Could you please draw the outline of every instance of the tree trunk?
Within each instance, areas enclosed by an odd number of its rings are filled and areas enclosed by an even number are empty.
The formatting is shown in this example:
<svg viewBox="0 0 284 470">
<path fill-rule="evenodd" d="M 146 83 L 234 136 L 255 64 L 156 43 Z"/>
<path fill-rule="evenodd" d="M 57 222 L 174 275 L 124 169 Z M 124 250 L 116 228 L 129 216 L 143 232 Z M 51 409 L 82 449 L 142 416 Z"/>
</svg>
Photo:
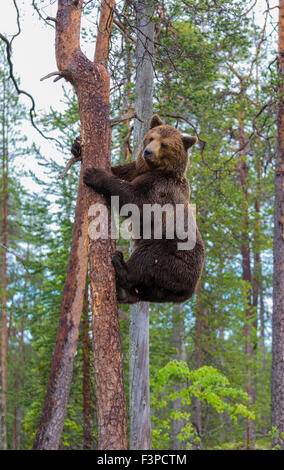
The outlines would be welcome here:
<svg viewBox="0 0 284 470">
<path fill-rule="evenodd" d="M 254 315 L 252 300 L 252 291 L 251 287 L 252 283 L 251 266 L 250 241 L 249 236 L 248 195 L 247 171 L 248 173 L 245 150 L 239 152 L 239 159 L 237 165 L 244 201 L 244 214 L 241 223 L 241 231 L 240 235 L 241 239 L 242 276 L 242 279 L 249 284 L 247 296 L 247 304 L 245 312 L 244 338 L 245 342 L 245 356 L 246 378 L 246 390 L 253 404 L 255 400 L 255 389 L 254 385 L 255 369 L 253 365 L 255 362 L 256 341 L 255 322 L 251 323 Z M 246 424 L 246 445 L 247 449 L 253 449 L 255 445 L 255 422 L 247 419 Z M 242 149 L 245 145 L 244 118 L 242 111 L 239 117 L 239 144 Z"/>
<path fill-rule="evenodd" d="M 115 278 L 114 270 L 111 261 L 112 255 L 115 250 L 115 243 L 110 239 L 110 232 L 108 240 L 95 241 L 90 243 L 90 277 L 91 291 L 94 363 L 98 424 L 98 448 L 103 450 L 108 449 L 127 449 L 127 427 L 126 402 L 123 385 L 121 353 Z M 93 109 L 88 108 L 90 104 L 89 93 L 86 97 L 86 89 L 81 79 L 81 90 L 86 99 L 86 105 L 84 109 L 86 113 L 86 124 L 89 125 L 95 114 L 98 120 L 96 131 L 95 149 L 90 148 L 95 154 L 96 159 L 93 166 L 99 166 L 103 156 L 104 167 L 110 168 L 110 148 L 111 132 L 109 120 L 109 94 L 110 90 L 109 75 L 106 70 L 108 51 L 109 38 L 112 22 L 112 13 L 111 9 L 114 5 L 114 0 L 102 2 L 98 36 L 96 44 L 95 63 L 105 65 L 101 75 L 103 80 L 102 101 L 98 100 L 97 82 L 93 88 L 95 100 Z M 84 117 L 81 111 L 81 122 L 83 127 Z M 78 96 L 80 104 L 80 94 L 78 90 Z M 103 141 L 106 146 L 103 150 Z"/>
<path fill-rule="evenodd" d="M 273 291 L 272 343 L 272 378 L 271 424 L 274 431 L 274 437 L 271 443 L 284 451 L 284 104 L 283 95 L 284 89 L 283 85 L 284 71 L 284 0 L 280 0 L 279 5 L 279 47 L 278 52 L 279 74 L 279 90 L 278 119 L 277 152 L 275 171 L 275 195 L 274 218 L 274 268 Z"/>
<path fill-rule="evenodd" d="M 178 304 L 173 306 L 173 338 L 174 346 L 176 350 L 176 358 L 178 361 L 182 361 L 186 362 L 185 332 L 184 317 L 184 304 Z M 185 443 L 182 443 L 177 437 L 180 432 L 185 425 L 185 419 L 180 420 L 174 419 L 172 427 L 172 438 L 173 442 L 172 449 L 175 450 L 183 450 Z M 173 410 L 179 411 L 182 405 L 181 402 L 181 398 L 176 398 L 173 403 Z M 175 385 L 175 390 L 179 391 L 183 385 Z"/>
<path fill-rule="evenodd" d="M 262 367 L 262 374 L 257 374 L 257 347 L 259 347 L 262 366 L 264 365 L 264 354 L 265 350 L 264 345 L 264 328 L 262 328 L 263 324 L 263 290 L 262 273 L 261 250 L 261 206 L 262 184 L 262 151 L 260 139 L 258 137 L 257 142 L 257 159 L 256 163 L 257 183 L 255 198 L 254 234 L 253 247 L 253 257 L 254 261 L 252 281 L 252 303 L 254 319 L 252 325 L 254 329 L 253 353 L 254 365 L 254 382 L 253 386 L 254 402 L 257 400 L 258 389 L 261 390 L 261 385 L 259 382 L 265 371 L 265 367 Z M 259 326 L 259 319 L 260 321 L 260 335 L 258 340 L 257 334 Z"/>
<path fill-rule="evenodd" d="M 196 360 L 195 358 L 196 365 L 196 369 L 202 368 L 203 363 L 203 342 L 202 338 L 204 333 L 203 334 L 204 320 L 204 315 L 203 308 L 201 300 L 201 290 L 202 288 L 199 283 L 196 290 L 197 294 L 197 307 L 195 329 L 195 352 Z M 194 414 L 193 414 L 194 426 L 196 430 L 200 440 L 193 444 L 192 448 L 196 450 L 202 450 L 202 404 L 201 400 L 194 396 L 193 401 Z"/>
<path fill-rule="evenodd" d="M 149 304 L 145 302 L 141 302 L 130 306 L 129 374 L 130 380 L 130 450 L 144 450 L 151 449 L 150 393 L 149 388 Z M 135 101 L 135 111 L 144 121 L 142 124 L 139 120 L 135 120 L 133 137 L 134 141 L 134 159 L 140 148 L 143 139 L 149 129 L 149 124 L 153 111 L 153 70 L 152 61 L 154 50 L 154 25 L 149 18 L 153 13 L 153 0 L 147 0 L 145 1 L 140 0 L 136 3 L 137 9 L 137 25 L 138 29 L 136 51 L 136 78 Z"/>
<path fill-rule="evenodd" d="M 83 353 L 83 449 L 90 450 L 92 442 L 91 435 L 91 424 L 90 420 L 91 408 L 91 393 L 90 370 L 90 349 L 89 326 L 89 308 L 88 289 L 88 285 L 86 284 L 84 303 L 83 312 L 82 331 Z"/>
<path fill-rule="evenodd" d="M 82 1 L 59 0 L 56 22 L 56 56 L 58 68 L 67 80 L 73 84 L 78 98 L 81 123 L 82 151 L 82 160 L 70 256 L 63 295 L 60 321 L 47 394 L 42 417 L 33 449 L 57 449 L 59 445 L 69 393 L 84 296 L 89 250 L 94 354 L 95 382 L 97 402 L 99 449 L 125 449 L 127 444 L 126 435 L 126 403 L 123 389 L 118 318 L 114 272 L 111 262 L 111 258 L 114 247 L 110 237 L 106 240 L 88 240 L 88 210 L 91 205 L 105 200 L 91 189 L 83 184 L 83 175 L 86 167 L 95 167 L 110 168 L 110 142 L 111 132 L 109 118 L 109 74 L 106 68 L 109 37 L 111 26 L 111 11 L 114 1 L 102 2 L 99 29 L 97 37 L 95 63 L 88 60 L 80 50 L 80 29 Z"/>
<path fill-rule="evenodd" d="M 1 308 L 2 312 L 1 323 L 1 405 L 0 428 L 1 432 L 0 441 L 0 449 L 7 449 L 7 348 L 8 344 L 7 327 L 7 251 L 3 246 L 7 248 L 8 240 L 8 156 L 6 128 L 6 107 L 5 82 L 5 78 L 3 78 L 3 92 L 4 100 L 2 114 L 2 188 L 2 235 L 1 240 L 2 244 L 2 258 L 1 281 L 2 286 L 1 301 Z"/>
<path fill-rule="evenodd" d="M 121 114 L 123 115 L 127 113 L 130 106 L 132 90 L 131 89 L 131 82 L 133 65 L 132 62 L 132 50 L 131 46 L 130 41 L 125 34 L 124 41 L 124 51 L 126 55 L 124 76 L 125 78 L 123 90 L 123 94 L 121 110 Z M 133 129 L 130 125 L 130 119 L 127 119 L 125 122 L 126 135 L 121 149 L 125 159 L 126 163 L 130 161 L 131 157 L 130 141 L 130 137 Z M 129 5 L 128 0 L 125 0 L 124 10 L 125 20 L 129 21 L 128 17 L 129 11 Z"/>
</svg>

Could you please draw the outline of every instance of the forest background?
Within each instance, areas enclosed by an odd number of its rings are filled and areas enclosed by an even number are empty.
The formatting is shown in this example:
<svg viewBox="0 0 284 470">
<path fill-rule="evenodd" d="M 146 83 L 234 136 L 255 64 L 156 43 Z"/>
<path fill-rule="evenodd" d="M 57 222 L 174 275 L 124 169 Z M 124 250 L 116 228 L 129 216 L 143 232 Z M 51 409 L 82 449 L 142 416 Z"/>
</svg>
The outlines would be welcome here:
<svg viewBox="0 0 284 470">
<path fill-rule="evenodd" d="M 278 71 L 277 66 L 277 3 L 263 1 L 156 1 L 152 20 L 155 26 L 154 81 L 154 110 L 167 122 L 185 133 L 199 136 L 199 141 L 191 153 L 188 175 L 191 186 L 191 201 L 197 205 L 198 224 L 206 246 L 206 264 L 199 287 L 194 297 L 181 306 L 150 305 L 150 372 L 152 449 L 222 449 L 269 448 L 273 430 L 271 426 L 271 371 L 274 173 L 276 148 Z M 18 93 L 12 80 L 5 42 L 1 42 L 0 98 L 1 102 L 0 138 L 1 154 L 1 278 L 2 302 L 1 335 L 2 356 L 1 367 L 1 448 L 28 449 L 32 447 L 38 427 L 48 382 L 72 235 L 79 167 L 74 165 L 64 178 L 59 178 L 69 158 L 72 142 L 80 132 L 77 100 L 70 84 L 48 80 L 40 82 L 40 78 L 56 69 L 54 54 L 54 21 L 45 19 L 56 15 L 56 2 L 33 1 L 29 3 L 12 0 L 7 8 L 7 22 L 1 30 L 12 42 L 14 72 L 19 88 L 29 93 L 35 99 L 36 113 L 30 112 L 31 98 Z M 60 448 L 65 449 L 97 448 L 96 399 L 94 395 L 89 315 L 85 313 L 81 329 Z M 117 2 L 109 58 L 111 81 L 111 118 L 125 114 L 133 108 L 135 96 L 135 25 L 136 17 L 135 2 L 127 1 Z M 128 119 L 112 127 L 112 164 L 130 161 L 133 150 L 132 120 Z M 82 48 L 88 55 L 96 40 L 99 2 L 85 2 L 83 13 Z M 128 362 L 129 358 L 129 308 L 121 305 L 119 311 L 125 391 L 129 394 Z M 124 239 L 117 243 L 125 252 L 130 249 Z M 3 348 L 7 343 L 7 358 L 3 360 Z"/>
</svg>

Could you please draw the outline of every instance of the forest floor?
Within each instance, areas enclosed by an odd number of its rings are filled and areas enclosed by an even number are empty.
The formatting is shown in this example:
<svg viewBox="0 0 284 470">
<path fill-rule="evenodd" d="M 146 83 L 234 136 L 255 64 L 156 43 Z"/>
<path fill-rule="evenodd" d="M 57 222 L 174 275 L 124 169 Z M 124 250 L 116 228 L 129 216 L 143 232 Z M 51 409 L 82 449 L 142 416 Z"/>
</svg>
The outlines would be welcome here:
<svg viewBox="0 0 284 470">
<path fill-rule="evenodd" d="M 245 441 L 235 441 L 233 442 L 229 442 L 225 443 L 220 446 L 217 446 L 212 449 L 214 450 L 244 450 L 246 449 L 246 445 Z M 263 437 L 265 438 L 257 439 L 256 441 L 255 450 L 271 450 L 271 438 L 269 437 Z"/>
</svg>

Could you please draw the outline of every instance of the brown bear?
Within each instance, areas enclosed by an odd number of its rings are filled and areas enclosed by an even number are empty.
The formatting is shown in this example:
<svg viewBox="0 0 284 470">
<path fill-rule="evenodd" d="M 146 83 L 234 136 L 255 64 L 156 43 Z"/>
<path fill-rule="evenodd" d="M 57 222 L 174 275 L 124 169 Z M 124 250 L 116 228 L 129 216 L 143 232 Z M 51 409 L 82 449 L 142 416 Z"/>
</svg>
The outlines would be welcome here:
<svg viewBox="0 0 284 470">
<path fill-rule="evenodd" d="M 190 222 L 187 210 L 189 202 L 190 191 L 189 184 L 185 176 L 188 160 L 187 150 L 198 141 L 196 137 L 183 136 L 178 130 L 168 125 L 163 125 L 158 115 L 153 115 L 150 124 L 150 129 L 144 139 L 142 148 L 136 160 L 121 166 L 112 167 L 110 173 L 98 168 L 87 168 L 84 175 L 84 182 L 97 192 L 105 196 L 109 204 L 111 196 L 118 196 L 120 209 L 123 205 L 131 203 L 139 207 L 140 215 L 139 223 L 143 227 L 145 216 L 142 208 L 148 205 L 157 205 L 171 207 L 170 219 L 173 224 L 177 218 L 176 207 L 183 207 L 185 229 L 184 233 L 188 233 Z M 202 271 L 205 253 L 204 246 L 198 228 L 194 226 L 195 244 L 188 249 L 179 249 L 179 242 L 186 240 L 180 238 L 175 227 L 171 237 L 167 238 L 164 213 L 162 219 L 162 236 L 157 239 L 154 235 L 153 218 L 148 219 L 148 229 L 150 224 L 150 236 L 135 239 L 133 252 L 128 261 L 124 262 L 123 255 L 120 251 L 116 251 L 112 260 L 116 272 L 117 292 L 117 298 L 119 303 L 134 303 L 140 301 L 165 302 L 182 302 L 192 296 Z M 79 144 L 77 139 L 72 148 L 72 153 L 77 156 L 79 152 Z"/>
</svg>

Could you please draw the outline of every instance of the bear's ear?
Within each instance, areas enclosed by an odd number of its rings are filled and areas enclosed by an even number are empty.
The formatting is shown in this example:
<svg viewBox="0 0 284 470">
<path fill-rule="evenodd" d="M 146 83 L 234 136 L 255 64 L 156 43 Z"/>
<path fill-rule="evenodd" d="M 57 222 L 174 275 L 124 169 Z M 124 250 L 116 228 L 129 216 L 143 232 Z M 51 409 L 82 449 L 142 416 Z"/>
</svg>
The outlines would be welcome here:
<svg viewBox="0 0 284 470">
<path fill-rule="evenodd" d="M 195 136 L 183 136 L 182 138 L 185 149 L 187 150 L 192 146 L 198 141 L 198 138 Z"/>
<path fill-rule="evenodd" d="M 162 122 L 160 118 L 157 114 L 154 114 L 151 119 L 150 122 L 150 129 L 154 128 L 158 126 L 162 125 Z"/>
</svg>

